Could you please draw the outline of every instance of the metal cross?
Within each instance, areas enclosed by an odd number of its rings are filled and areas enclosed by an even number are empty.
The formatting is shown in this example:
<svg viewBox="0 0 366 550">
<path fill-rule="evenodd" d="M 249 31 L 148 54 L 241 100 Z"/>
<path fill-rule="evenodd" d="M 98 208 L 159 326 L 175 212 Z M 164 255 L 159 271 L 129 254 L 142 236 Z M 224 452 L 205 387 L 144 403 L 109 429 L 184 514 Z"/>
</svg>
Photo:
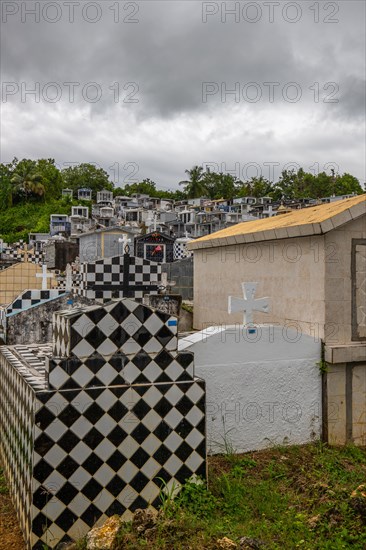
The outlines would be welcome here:
<svg viewBox="0 0 366 550">
<path fill-rule="evenodd" d="M 253 311 L 259 311 L 267 313 L 269 312 L 269 299 L 268 297 L 257 299 L 254 298 L 258 283 L 242 283 L 242 286 L 244 299 L 235 297 L 229 296 L 228 301 L 228 313 L 230 314 L 241 311 L 244 313 L 243 322 L 245 324 L 253 324 Z"/>
<path fill-rule="evenodd" d="M 42 290 L 47 290 L 48 286 L 47 283 L 47 279 L 49 278 L 53 278 L 53 274 L 51 273 L 47 273 L 47 266 L 48 265 L 44 264 L 42 266 L 42 272 L 41 274 L 37 273 L 36 276 L 38 278 L 42 278 Z"/>
</svg>

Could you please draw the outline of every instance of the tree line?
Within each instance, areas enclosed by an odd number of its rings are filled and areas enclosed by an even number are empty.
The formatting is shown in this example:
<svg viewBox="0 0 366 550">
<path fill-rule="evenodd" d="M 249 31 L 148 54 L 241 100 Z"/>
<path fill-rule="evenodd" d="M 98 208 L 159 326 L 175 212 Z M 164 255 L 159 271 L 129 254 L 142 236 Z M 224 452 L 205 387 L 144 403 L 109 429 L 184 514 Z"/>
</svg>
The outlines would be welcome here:
<svg viewBox="0 0 366 550">
<path fill-rule="evenodd" d="M 61 197 L 63 188 L 70 188 L 76 193 L 79 188 L 90 188 L 94 200 L 98 191 L 105 189 L 113 192 L 114 196 L 119 195 L 130 196 L 134 193 L 142 193 L 153 197 L 179 200 L 202 197 L 214 199 L 251 196 L 256 197 L 271 196 L 274 200 L 300 198 L 317 198 L 334 195 L 341 195 L 354 193 L 359 194 L 365 192 L 357 178 L 348 173 L 340 174 L 322 172 L 316 175 L 306 172 L 301 168 L 297 170 L 284 170 L 276 183 L 261 177 L 254 177 L 247 181 L 243 182 L 231 174 L 206 170 L 201 166 L 195 166 L 185 171 L 187 178 L 180 182 L 178 190 L 160 190 L 154 182 L 148 178 L 136 183 L 127 184 L 122 187 L 115 187 L 106 171 L 89 163 L 84 163 L 59 170 L 54 159 L 42 159 L 36 160 L 15 158 L 9 164 L 0 163 L 0 211 L 15 205 L 30 202 L 50 202 Z"/>
</svg>

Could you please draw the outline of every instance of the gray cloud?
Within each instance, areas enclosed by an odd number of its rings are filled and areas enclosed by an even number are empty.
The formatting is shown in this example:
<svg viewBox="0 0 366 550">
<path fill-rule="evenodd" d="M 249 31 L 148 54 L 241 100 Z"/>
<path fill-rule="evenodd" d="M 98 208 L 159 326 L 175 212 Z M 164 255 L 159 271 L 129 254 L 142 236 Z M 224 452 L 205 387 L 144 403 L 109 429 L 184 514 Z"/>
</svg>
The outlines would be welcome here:
<svg viewBox="0 0 366 550">
<path fill-rule="evenodd" d="M 365 58 L 363 20 L 365 8 L 362 2 L 319 2 L 319 15 L 310 9 L 311 2 L 297 2 L 302 14 L 298 22 L 290 23 L 284 19 L 296 17 L 295 7 L 282 11 L 287 2 L 275 7 L 274 22 L 270 24 L 268 9 L 258 2 L 263 17 L 256 23 L 245 21 L 241 11 L 238 23 L 228 14 L 226 23 L 222 22 L 221 3 L 211 2 L 207 9 L 220 9 L 217 14 L 207 16 L 207 23 L 202 22 L 203 2 L 120 2 L 119 23 L 114 22 L 116 2 L 100 1 L 101 19 L 93 24 L 82 19 L 81 10 L 88 3 L 79 1 L 74 23 L 68 21 L 69 12 L 62 1 L 62 19 L 53 24 L 43 20 L 36 24 L 29 15 L 22 24 L 20 13 L 3 18 L 1 33 L 1 77 L 3 83 L 16 83 L 20 90 L 2 103 L 2 158 L 7 159 L 13 156 L 55 157 L 58 163 L 93 160 L 108 168 L 115 163 L 137 162 L 142 177 L 152 177 L 162 185 L 174 187 L 191 165 L 208 161 L 235 163 L 276 161 L 282 163 L 298 158 L 306 167 L 316 162 L 323 164 L 338 159 L 341 171 L 349 171 L 365 180 L 364 155 L 364 140 L 360 132 L 364 113 L 364 74 Z M 39 104 L 29 95 L 21 102 L 21 87 L 29 89 L 39 82 L 41 92 Z M 46 84 L 56 82 L 62 94 L 57 104 L 47 101 L 58 89 Z M 215 91 L 202 102 L 203 82 L 213 83 L 210 89 Z M 70 102 L 69 88 L 65 82 L 77 82 L 74 101 Z M 101 93 L 100 101 L 89 101 L 99 89 Z M 262 94 L 256 103 L 251 101 L 256 90 Z M 89 1 L 88 17 L 94 17 L 93 7 Z M 138 19 L 138 23 L 123 22 L 123 18 Z M 233 89 L 239 89 L 239 96 L 225 92 Z M 301 93 L 298 101 L 292 102 L 298 89 Z M 269 81 L 273 83 L 273 97 L 271 101 Z M 332 23 L 323 22 L 326 18 L 340 21 Z M 248 17 L 254 18 L 255 12 L 247 12 Z M 52 5 L 47 15 L 53 18 Z M 86 84 L 96 82 L 97 88 Z M 327 102 L 334 97 L 338 103 Z"/>
</svg>

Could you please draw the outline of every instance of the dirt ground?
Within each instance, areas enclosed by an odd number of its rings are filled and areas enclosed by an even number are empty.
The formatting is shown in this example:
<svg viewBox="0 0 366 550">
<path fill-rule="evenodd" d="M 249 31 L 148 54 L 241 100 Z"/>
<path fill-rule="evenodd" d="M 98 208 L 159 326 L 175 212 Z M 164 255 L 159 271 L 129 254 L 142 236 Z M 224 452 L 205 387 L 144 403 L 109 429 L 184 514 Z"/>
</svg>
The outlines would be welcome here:
<svg viewBox="0 0 366 550">
<path fill-rule="evenodd" d="M 0 550 L 26 550 L 24 542 L 11 500 L 7 494 L 0 494 Z"/>
</svg>

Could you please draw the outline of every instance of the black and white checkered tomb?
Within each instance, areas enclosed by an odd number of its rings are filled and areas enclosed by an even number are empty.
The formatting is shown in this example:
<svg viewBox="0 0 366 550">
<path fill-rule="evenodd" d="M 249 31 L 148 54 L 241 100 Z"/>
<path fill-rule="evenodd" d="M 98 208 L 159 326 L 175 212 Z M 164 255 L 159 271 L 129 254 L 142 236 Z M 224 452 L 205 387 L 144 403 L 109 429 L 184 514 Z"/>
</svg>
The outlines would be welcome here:
<svg viewBox="0 0 366 550">
<path fill-rule="evenodd" d="M 80 265 L 80 271 L 78 276 L 77 293 L 90 299 L 96 299 L 104 302 L 116 298 L 123 298 L 128 297 L 133 299 L 142 301 L 144 294 L 156 293 L 161 280 L 161 264 L 126 254 L 122 256 L 115 256 L 110 258 L 106 258 L 90 263 L 84 263 Z"/>
<path fill-rule="evenodd" d="M 194 377 L 192 353 L 177 351 L 177 319 L 127 299 L 102 306 L 55 313 L 55 337 L 53 353 L 50 345 L 0 347 L 0 428 L 4 434 L 0 446 L 0 453 L 16 508 L 29 550 L 41 550 L 46 543 L 51 549 L 60 543 L 80 538 L 95 524 L 114 514 L 127 518 L 135 509 L 149 506 L 158 507 L 162 479 L 170 486 L 174 483 L 182 483 L 194 474 L 205 477 L 205 382 Z"/>
</svg>

